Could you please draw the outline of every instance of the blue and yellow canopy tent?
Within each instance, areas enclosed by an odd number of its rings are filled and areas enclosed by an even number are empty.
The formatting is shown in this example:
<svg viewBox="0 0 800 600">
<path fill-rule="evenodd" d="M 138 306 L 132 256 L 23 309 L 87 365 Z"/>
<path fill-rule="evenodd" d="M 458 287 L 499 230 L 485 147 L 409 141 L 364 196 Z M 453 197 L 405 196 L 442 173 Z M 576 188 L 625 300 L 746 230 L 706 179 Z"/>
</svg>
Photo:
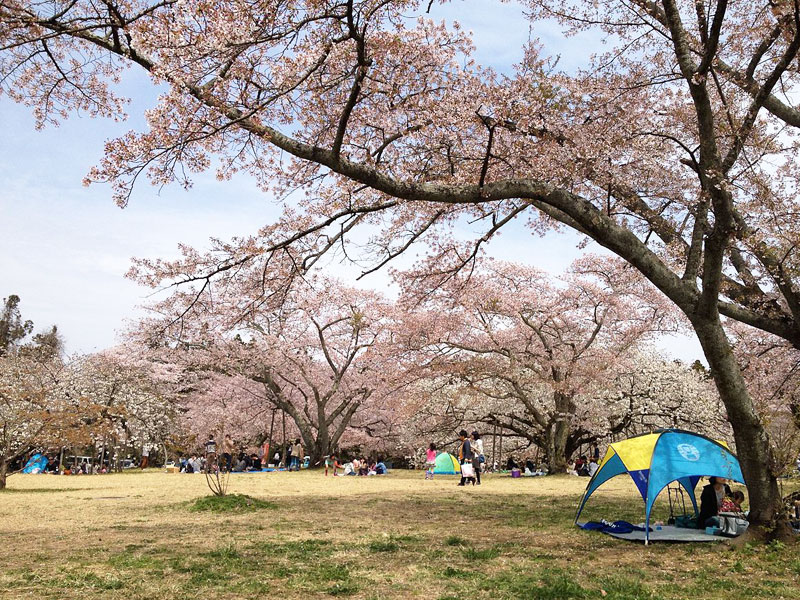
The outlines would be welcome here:
<svg viewBox="0 0 800 600">
<path fill-rule="evenodd" d="M 610 444 L 594 475 L 589 482 L 579 505 L 575 518 L 576 523 L 587 501 L 593 492 L 604 483 L 616 476 L 627 473 L 632 479 L 645 502 L 645 542 L 649 542 L 649 526 L 651 510 L 659 493 L 670 483 L 677 482 L 687 492 L 696 513 L 698 509 L 694 489 L 702 476 L 716 476 L 743 483 L 744 479 L 737 458 L 723 443 L 693 432 L 675 429 L 667 429 L 637 436 Z"/>
</svg>

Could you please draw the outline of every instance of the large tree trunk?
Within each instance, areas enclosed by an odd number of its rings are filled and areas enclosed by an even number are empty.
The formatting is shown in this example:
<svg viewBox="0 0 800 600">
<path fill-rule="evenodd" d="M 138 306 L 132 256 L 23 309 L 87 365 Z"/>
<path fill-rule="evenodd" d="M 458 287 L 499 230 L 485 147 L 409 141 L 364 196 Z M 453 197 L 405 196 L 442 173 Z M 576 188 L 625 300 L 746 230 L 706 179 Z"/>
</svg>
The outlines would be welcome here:
<svg viewBox="0 0 800 600">
<path fill-rule="evenodd" d="M 566 469 L 567 455 L 566 451 L 570 425 L 570 417 L 574 411 L 574 407 L 571 396 L 559 391 L 554 392 L 555 415 L 554 419 L 546 430 L 548 467 L 550 474 L 565 473 Z"/>
<path fill-rule="evenodd" d="M 1 490 L 6 488 L 7 479 L 8 463 L 6 459 L 2 459 L 0 462 L 0 490 Z"/>
<path fill-rule="evenodd" d="M 729 342 L 719 321 L 709 320 L 705 322 L 692 322 L 712 371 L 714 380 L 733 428 L 736 450 L 748 490 L 750 528 L 755 535 L 770 538 L 783 537 L 791 533 L 784 514 L 776 476 L 772 467 L 774 463 L 768 434 L 756 412 Z"/>
<path fill-rule="evenodd" d="M 306 452 L 310 457 L 309 467 L 313 467 L 318 465 L 326 455 L 330 455 L 330 444 L 328 439 L 318 436 L 317 439 L 311 441 L 311 443 L 307 443 L 305 449 Z"/>
</svg>

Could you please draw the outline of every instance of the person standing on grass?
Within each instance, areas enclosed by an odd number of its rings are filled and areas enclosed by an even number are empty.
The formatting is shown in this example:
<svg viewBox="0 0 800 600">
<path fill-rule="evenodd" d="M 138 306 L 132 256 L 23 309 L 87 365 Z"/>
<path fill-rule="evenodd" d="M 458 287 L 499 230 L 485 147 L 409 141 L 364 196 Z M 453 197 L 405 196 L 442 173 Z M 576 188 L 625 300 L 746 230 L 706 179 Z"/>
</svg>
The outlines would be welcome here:
<svg viewBox="0 0 800 600">
<path fill-rule="evenodd" d="M 591 458 L 594 458 L 596 462 L 599 462 L 600 456 L 599 446 L 598 445 L 596 441 L 592 446 L 591 453 Z"/>
<path fill-rule="evenodd" d="M 291 449 L 291 454 L 289 470 L 293 470 L 300 471 L 300 459 L 303 451 L 300 438 L 297 438 L 294 444 Z"/>
<path fill-rule="evenodd" d="M 471 435 L 472 442 L 471 442 L 473 454 L 473 464 L 477 485 L 481 485 L 481 476 L 480 476 L 482 464 L 485 462 L 483 441 L 478 431 L 473 431 Z"/>
<path fill-rule="evenodd" d="M 204 469 L 210 469 L 212 464 L 216 463 L 217 455 L 217 447 L 213 432 L 209 437 L 205 444 L 205 456 L 206 464 L 204 465 Z"/>
<path fill-rule="evenodd" d="M 149 459 L 149 447 L 145 444 L 142 449 L 141 457 L 142 456 L 140 467 L 143 471 L 148 465 Z"/>
<path fill-rule="evenodd" d="M 426 472 L 425 479 L 428 480 L 428 479 L 433 480 L 434 476 L 435 464 L 437 452 L 435 443 L 431 443 L 428 448 L 426 452 Z"/>
<path fill-rule="evenodd" d="M 329 466 L 332 470 L 333 477 L 338 476 L 337 470 L 340 466 L 337 458 L 335 454 L 331 454 L 331 455 L 325 458 L 325 476 L 328 477 L 328 472 Z"/>
<path fill-rule="evenodd" d="M 261 460 L 263 467 L 267 467 L 269 463 L 270 454 L 270 445 L 269 441 L 264 441 L 259 452 L 259 456 Z"/>
<path fill-rule="evenodd" d="M 226 471 L 230 473 L 232 466 L 232 458 L 235 451 L 235 446 L 230 434 L 226 434 L 222 446 L 223 453 L 222 456 Z"/>
<path fill-rule="evenodd" d="M 468 435 L 467 430 L 461 430 L 459 433 L 459 439 L 461 443 L 459 447 L 459 461 L 461 465 L 468 464 L 472 465 L 472 461 L 474 456 Z M 475 477 L 466 477 L 462 474 L 460 482 L 457 486 L 465 486 L 467 481 L 471 481 L 474 486 L 475 482 Z"/>
</svg>

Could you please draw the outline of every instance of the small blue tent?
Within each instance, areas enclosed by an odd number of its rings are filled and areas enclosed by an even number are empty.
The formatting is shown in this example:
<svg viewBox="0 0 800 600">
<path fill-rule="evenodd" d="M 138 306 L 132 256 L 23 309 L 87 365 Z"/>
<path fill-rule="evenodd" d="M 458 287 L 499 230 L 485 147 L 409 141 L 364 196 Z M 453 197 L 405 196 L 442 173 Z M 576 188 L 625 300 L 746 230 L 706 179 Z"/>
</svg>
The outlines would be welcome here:
<svg viewBox="0 0 800 600">
<path fill-rule="evenodd" d="M 636 436 L 610 445 L 596 472 L 589 482 L 579 505 L 575 519 L 577 525 L 579 516 L 591 494 L 605 482 L 618 475 L 626 473 L 632 478 L 645 503 L 646 544 L 649 540 L 649 525 L 651 510 L 659 493 L 670 483 L 677 481 L 687 492 L 697 513 L 697 503 L 694 490 L 701 477 L 706 476 L 723 477 L 743 484 L 744 480 L 737 457 L 722 443 L 696 433 L 675 429 L 669 429 Z"/>
<path fill-rule="evenodd" d="M 49 462 L 46 456 L 37 453 L 31 457 L 22 471 L 22 473 L 29 474 L 35 474 L 43 472 L 47 466 L 48 462 Z"/>
</svg>

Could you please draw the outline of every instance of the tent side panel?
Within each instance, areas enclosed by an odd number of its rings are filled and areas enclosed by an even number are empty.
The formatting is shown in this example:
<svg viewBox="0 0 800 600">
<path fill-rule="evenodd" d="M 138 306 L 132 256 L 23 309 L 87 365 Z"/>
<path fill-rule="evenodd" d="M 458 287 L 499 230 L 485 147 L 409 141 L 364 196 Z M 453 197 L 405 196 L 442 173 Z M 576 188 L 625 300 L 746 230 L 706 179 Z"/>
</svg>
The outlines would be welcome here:
<svg viewBox="0 0 800 600">
<path fill-rule="evenodd" d="M 717 476 L 743 483 L 743 476 L 737 459 L 729 450 L 704 437 L 685 432 L 665 432 L 655 449 L 646 504 L 646 513 L 648 514 L 658 494 L 671 482 L 685 478 L 692 478 L 696 484 L 697 478 L 701 476 Z"/>
<path fill-rule="evenodd" d="M 609 457 L 607 452 L 603 466 L 598 469 L 588 484 L 578 508 L 575 518 L 576 523 L 584 506 L 590 495 L 600 486 L 607 481 L 616 476 L 626 472 L 625 466 L 617 454 Z M 613 451 L 609 450 L 609 453 Z"/>
</svg>

